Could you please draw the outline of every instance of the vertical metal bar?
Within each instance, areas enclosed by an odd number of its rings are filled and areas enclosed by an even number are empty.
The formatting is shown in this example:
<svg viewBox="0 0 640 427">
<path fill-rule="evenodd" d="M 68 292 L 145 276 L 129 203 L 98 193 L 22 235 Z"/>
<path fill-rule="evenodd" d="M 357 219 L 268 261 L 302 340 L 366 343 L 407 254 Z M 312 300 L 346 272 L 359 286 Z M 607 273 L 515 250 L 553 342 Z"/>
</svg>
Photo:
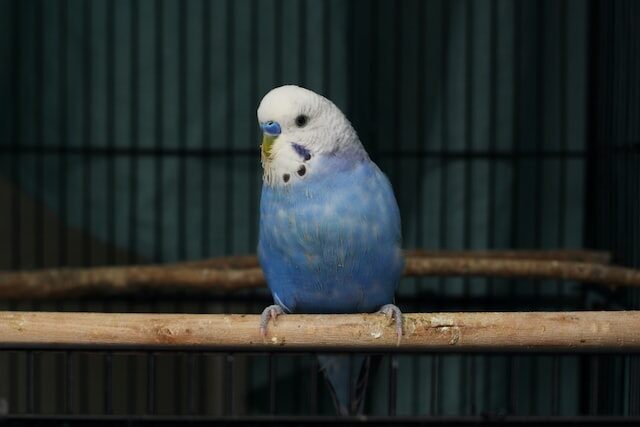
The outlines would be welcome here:
<svg viewBox="0 0 640 427">
<path fill-rule="evenodd" d="M 196 359 L 197 353 L 191 352 L 186 355 L 187 361 L 187 415 L 193 415 L 196 410 L 196 384 L 197 368 Z"/>
<path fill-rule="evenodd" d="M 163 89 L 164 73 L 164 22 L 164 9 L 162 0 L 158 0 L 155 4 L 154 16 L 155 24 L 155 64 L 154 66 L 156 74 L 154 83 L 155 103 L 154 119 L 155 123 L 154 136 L 156 144 L 156 150 L 160 153 L 164 144 L 163 119 L 164 121 L 164 93 Z M 154 158 L 154 175 L 155 195 L 156 199 L 155 208 L 154 227 L 155 231 L 154 256 L 156 262 L 162 262 L 164 245 L 163 225 L 164 217 L 164 189 L 162 188 L 163 176 L 164 157 L 159 156 Z"/>
<path fill-rule="evenodd" d="M 449 150 L 449 131 L 448 127 L 449 123 L 448 104 L 448 90 L 449 80 L 448 76 L 449 68 L 449 46 L 451 10 L 451 4 L 447 1 L 443 1 L 441 8 L 441 23 L 442 27 L 440 48 L 441 52 L 440 76 L 441 82 L 440 104 L 441 116 L 441 144 L 440 171 L 441 175 L 440 179 L 439 200 L 439 238 L 438 247 L 443 248 L 447 246 L 448 234 L 448 199 L 447 195 L 448 181 L 448 171 L 450 164 L 448 163 L 446 154 Z M 441 381 L 443 375 L 442 368 L 444 356 L 438 355 L 433 356 L 437 359 L 434 365 L 438 370 L 434 380 L 436 381 L 435 388 L 437 395 L 435 414 L 441 414 L 443 402 Z M 446 279 L 438 278 L 438 295 L 444 296 L 446 293 L 445 289 Z"/>
<path fill-rule="evenodd" d="M 537 9 L 536 32 L 536 66 L 537 70 L 536 105 L 536 133 L 535 150 L 536 154 L 534 192 L 535 207 L 534 212 L 534 247 L 541 248 L 542 241 L 542 213 L 544 208 L 543 201 L 543 171 L 545 164 L 543 153 L 545 149 L 544 142 L 546 121 L 544 117 L 545 105 L 545 98 L 544 94 L 545 86 L 544 74 L 545 68 L 545 12 L 544 1 L 540 1 L 535 4 Z M 529 370 L 530 392 L 530 415 L 537 415 L 538 407 L 539 372 L 539 357 L 532 356 Z M 534 283 L 534 297 L 537 301 L 541 296 L 541 283 L 537 279 Z"/>
<path fill-rule="evenodd" d="M 551 374 L 552 378 L 551 385 L 551 392 L 550 396 L 551 400 L 551 415 L 555 416 L 559 415 L 559 411 L 561 406 L 560 398 L 561 400 L 560 385 L 561 365 L 561 361 L 560 356 L 554 355 L 552 358 L 552 365 Z"/>
<path fill-rule="evenodd" d="M 235 389 L 234 370 L 235 365 L 234 354 L 230 353 L 225 356 L 226 367 L 225 371 L 226 407 L 225 413 L 228 415 L 235 415 Z"/>
<path fill-rule="evenodd" d="M 311 361 L 309 375 L 309 391 L 308 395 L 309 403 L 309 415 L 316 415 L 318 412 L 318 369 L 319 371 L 318 360 L 315 355 L 311 355 Z"/>
<path fill-rule="evenodd" d="M 631 382 L 630 386 L 633 391 L 630 395 L 629 415 L 635 416 L 640 415 L 640 385 L 638 379 L 640 376 L 640 356 L 635 355 L 631 357 L 631 363 L 633 363 L 633 367 L 630 371 L 630 376 Z"/>
<path fill-rule="evenodd" d="M 626 389 L 626 384 L 628 376 L 628 369 L 627 362 L 628 358 L 624 355 L 617 355 L 616 358 L 618 362 L 619 370 L 617 381 L 617 386 L 619 389 L 619 398 L 617 395 L 614 401 L 614 406 L 612 409 L 614 415 L 620 416 L 624 414 L 624 410 L 625 406 L 624 398 Z"/>
<path fill-rule="evenodd" d="M 395 354 L 390 354 L 389 357 L 389 390 L 388 413 L 389 416 L 395 416 L 397 411 L 397 380 L 398 360 L 398 356 Z"/>
<path fill-rule="evenodd" d="M 354 66 L 355 58 L 355 48 L 356 44 L 355 33 L 356 24 L 355 17 L 355 3 L 353 0 L 347 2 L 346 19 L 346 25 L 347 29 L 346 38 L 347 50 L 346 59 L 347 79 L 348 95 L 346 112 L 348 117 L 353 121 L 356 121 L 355 112 L 355 88 L 356 74 Z"/>
<path fill-rule="evenodd" d="M 348 407 L 350 412 L 354 408 L 353 404 L 355 401 L 355 392 L 354 394 L 355 388 L 353 383 L 354 365 L 353 354 L 350 353 L 345 355 L 348 359 L 348 373 L 347 388 L 348 392 L 347 393 L 349 401 Z"/>
<path fill-rule="evenodd" d="M 27 351 L 26 354 L 26 409 L 28 414 L 34 414 L 35 412 L 34 381 L 34 351 Z"/>
<path fill-rule="evenodd" d="M 518 375 L 520 371 L 519 365 L 519 361 L 518 357 L 513 356 L 509 356 L 508 361 L 508 371 L 507 375 L 508 381 L 507 380 L 508 388 L 508 408 L 507 410 L 509 415 L 513 415 L 517 414 L 518 410 Z"/>
<path fill-rule="evenodd" d="M 513 160 L 513 177 L 511 197 L 511 215 L 510 246 L 516 249 L 518 241 L 518 231 L 516 219 L 518 218 L 519 212 L 518 204 L 519 198 L 519 172 L 520 166 L 519 158 L 521 109 L 520 93 L 521 77 L 521 47 L 522 21 L 521 2 L 514 2 L 514 37 L 513 62 L 513 126 L 512 149 L 514 157 Z M 507 397 L 508 413 L 513 414 L 517 412 L 517 376 L 518 372 L 516 359 L 511 354 L 507 358 L 507 389 L 506 387 Z M 511 281 L 509 289 L 509 296 L 514 298 L 516 285 L 515 281 Z"/>
<path fill-rule="evenodd" d="M 126 407 L 129 414 L 132 414 L 138 410 L 138 385 L 137 376 L 139 364 L 137 355 L 132 354 L 127 356 L 126 365 L 126 384 L 127 390 L 125 395 L 127 399 L 127 403 Z"/>
<path fill-rule="evenodd" d="M 301 410 L 302 402 L 302 398 L 301 393 L 294 393 L 291 402 L 292 406 L 292 411 L 299 413 Z M 301 368 L 300 360 L 300 356 L 294 355 L 290 357 L 294 360 L 290 360 L 290 365 L 293 372 L 300 372 Z M 303 377 L 300 375 L 295 375 L 293 381 L 292 387 L 294 387 L 294 390 L 302 390 L 303 386 Z"/>
<path fill-rule="evenodd" d="M 208 385 L 209 371 L 209 360 L 208 354 L 202 352 L 199 356 L 199 367 L 198 371 L 199 377 L 198 389 L 199 403 L 199 413 L 202 415 L 206 415 L 209 406 L 208 403 L 209 383 Z"/>
<path fill-rule="evenodd" d="M 74 374 L 73 355 L 69 350 L 64 353 L 65 367 L 65 413 L 68 414 L 73 414 L 74 410 L 74 406 L 73 402 L 74 398 L 73 391 L 75 378 Z"/>
<path fill-rule="evenodd" d="M 22 265 L 21 252 L 21 221 L 22 217 L 21 212 L 19 187 L 20 189 L 20 167 L 21 159 L 19 147 L 22 141 L 22 134 L 21 130 L 22 120 L 22 99 L 20 91 L 21 88 L 22 66 L 21 29 L 21 6 L 23 2 L 19 0 L 14 0 L 13 4 L 13 14 L 12 19 L 14 27 L 12 33 L 12 65 L 11 70 L 12 74 L 11 79 L 12 83 L 11 88 L 13 124 L 12 131 L 13 157 L 11 163 L 11 178 L 12 182 L 11 199 L 12 222 L 11 233 L 12 237 L 11 246 L 11 265 L 12 269 L 16 270 L 20 269 Z M 10 372 L 15 372 L 15 369 L 10 368 Z"/>
<path fill-rule="evenodd" d="M 105 353 L 104 358 L 104 410 L 105 414 L 110 415 L 113 413 L 113 353 L 109 351 Z"/>
<path fill-rule="evenodd" d="M 269 412 L 271 415 L 275 415 L 277 410 L 277 359 L 271 352 L 268 356 L 268 366 L 269 372 L 268 376 L 269 392 Z"/>
<path fill-rule="evenodd" d="M 591 356 L 590 370 L 590 374 L 591 382 L 589 385 L 590 392 L 589 407 L 589 415 L 599 415 L 599 391 L 600 387 L 599 374 L 599 356 Z"/>
<path fill-rule="evenodd" d="M 185 353 L 178 353 L 173 355 L 172 362 L 171 360 L 173 371 L 173 389 L 171 394 L 173 401 L 173 413 L 180 415 L 184 413 L 183 408 L 184 399 L 183 380 L 184 374 L 182 369 L 184 365 Z M 175 312 L 179 312 L 178 308 L 178 304 L 177 302 Z"/>
<path fill-rule="evenodd" d="M 106 75 L 106 115 L 107 149 L 108 153 L 107 158 L 106 184 L 107 208 L 107 233 L 110 243 L 107 248 L 106 259 L 108 265 L 115 264 L 116 220 L 117 205 L 116 200 L 116 192 L 115 119 L 116 112 L 115 91 L 115 2 L 111 1 L 106 4 L 105 26 L 106 30 L 106 60 L 107 64 Z M 112 353 L 105 353 L 103 362 L 104 368 L 104 409 L 107 414 L 112 412 L 113 385 L 112 380 Z M 83 359 L 80 367 L 83 378 L 80 384 L 82 400 L 81 402 L 82 410 L 87 410 L 89 399 L 89 382 L 83 374 L 88 374 L 86 355 L 82 355 Z"/>
<path fill-rule="evenodd" d="M 441 404 L 439 399 L 440 395 L 439 384 L 440 386 L 440 364 L 441 358 L 436 355 L 431 355 L 431 372 L 430 395 L 430 416 L 438 416 L 441 412 L 439 409 Z"/>
<path fill-rule="evenodd" d="M 370 50 L 369 75 L 369 86 L 368 90 L 370 103 L 369 118 L 369 122 L 367 136 L 371 149 L 372 157 L 377 160 L 379 148 L 379 142 L 376 129 L 372 124 L 376 122 L 379 114 L 378 97 L 377 93 L 378 89 L 378 78 L 379 74 L 378 65 L 378 50 L 374 48 Z M 379 0 L 372 0 L 367 3 L 371 8 L 370 17 L 370 24 L 371 28 L 370 33 L 376 36 L 375 43 L 379 42 L 379 33 L 378 29 L 379 25 L 378 21 L 379 17 Z"/>
<path fill-rule="evenodd" d="M 331 95 L 330 88 L 331 90 L 331 14 L 330 1 L 321 2 L 323 6 L 322 13 L 322 50 L 322 87 L 323 95 L 330 97 Z"/>
<path fill-rule="evenodd" d="M 83 145 L 85 149 L 82 156 L 83 172 L 82 198 L 83 202 L 82 207 L 82 229 L 87 230 L 91 230 L 91 171 L 90 162 L 91 134 L 93 122 L 92 95 L 93 89 L 92 68 L 92 2 L 83 2 L 83 21 L 84 25 L 83 32 L 83 108 L 84 114 L 82 134 L 83 132 Z M 86 266 L 90 265 L 92 256 L 91 241 L 91 233 L 84 233 L 83 240 L 83 265 Z"/>
<path fill-rule="evenodd" d="M 154 415 L 156 411 L 156 367 L 155 369 L 156 361 L 156 354 L 150 351 L 147 356 L 147 414 Z"/>
<path fill-rule="evenodd" d="M 106 190 L 107 202 L 107 234 L 109 237 L 109 244 L 107 248 L 107 264 L 115 264 L 116 220 L 116 216 L 117 206 L 116 202 L 115 145 L 115 113 L 116 115 L 115 93 L 115 1 L 110 1 L 106 3 L 106 14 L 105 18 L 106 32 L 106 60 L 107 64 L 106 77 L 106 100 L 107 104 L 106 113 L 107 151 L 108 149 L 107 162 Z"/>
<path fill-rule="evenodd" d="M 187 2 L 182 1 L 178 3 L 178 94 L 179 101 L 178 116 L 178 128 L 180 151 L 179 149 L 178 168 L 178 186 L 179 190 L 176 216 L 178 224 L 177 229 L 178 251 L 178 258 L 182 260 L 186 259 L 187 235 L 187 216 L 186 214 L 188 205 L 187 200 L 187 175 L 186 168 L 187 130 L 187 90 L 186 86 L 187 78 L 187 37 L 186 33 L 187 23 Z"/>
<path fill-rule="evenodd" d="M 210 125 L 211 109 L 211 27 L 210 23 L 211 19 L 211 2 L 208 0 L 203 0 L 202 9 L 202 26 L 203 30 L 202 57 L 202 74 L 203 78 L 202 87 L 202 138 L 201 145 L 204 151 L 210 147 L 211 141 Z M 202 156 L 203 180 L 201 196 L 202 202 L 201 219 L 202 229 L 201 240 L 202 256 L 206 257 L 210 256 L 210 185 L 211 169 L 210 160 L 207 156 Z"/>
<path fill-rule="evenodd" d="M 418 34 L 417 57 L 417 83 L 416 94 L 417 98 L 416 119 L 416 123 L 419 123 L 416 130 L 416 147 L 420 150 L 424 149 L 425 141 L 425 127 L 423 123 L 426 109 L 425 104 L 425 82 L 426 78 L 425 43 L 425 36 L 419 32 Z M 415 236 L 416 247 L 420 248 L 424 247 L 424 226 L 423 197 L 425 173 L 425 156 L 420 156 L 416 161 L 416 175 L 417 179 L 415 188 L 416 228 L 416 238 Z M 420 409 L 420 394 L 422 386 L 421 361 L 419 356 L 416 355 L 412 357 L 412 363 L 411 367 L 412 371 L 411 389 L 412 403 L 411 407 L 412 415 L 418 416 Z M 418 9 L 416 14 L 417 28 L 421 28 L 426 24 L 425 4 L 424 0 L 417 3 Z M 416 291 L 420 293 L 423 289 L 424 282 L 420 277 L 415 280 Z"/>
<path fill-rule="evenodd" d="M 250 100 L 248 104 L 250 113 L 249 118 L 255 115 L 255 103 L 258 98 L 258 49 L 259 45 L 258 34 L 259 23 L 258 22 L 258 4 L 257 0 L 251 0 L 250 13 L 250 68 L 249 96 Z M 258 230 L 257 228 L 259 220 L 258 217 L 258 176 L 255 172 L 258 163 L 254 162 L 249 169 L 249 186 L 248 190 L 250 218 L 249 226 L 249 247 L 252 251 L 257 245 Z M 257 144 L 259 139 L 257 125 L 250 126 L 250 140 L 252 144 Z"/>
<path fill-rule="evenodd" d="M 498 101 L 497 92 L 497 16 L 496 0 L 491 0 L 490 5 L 490 32 L 489 37 L 490 51 L 489 62 L 490 60 L 489 85 L 489 127 L 488 144 L 490 153 L 496 153 L 497 125 L 497 105 Z M 496 200 L 496 172 L 495 161 L 490 159 L 488 162 L 488 194 L 487 231 L 488 247 L 491 249 L 495 248 Z M 485 354 L 483 368 L 484 373 L 483 394 L 483 408 L 485 412 L 491 411 L 492 393 L 493 389 L 491 381 L 491 374 L 493 371 L 492 361 L 494 356 Z M 495 292 L 495 281 L 488 277 L 487 282 L 488 286 L 487 293 L 487 298 L 492 298 Z M 514 50 L 513 55 L 517 55 Z"/>
<path fill-rule="evenodd" d="M 277 86 L 283 84 L 283 53 L 284 35 L 282 18 L 283 14 L 283 0 L 275 0 L 274 5 L 274 20 L 275 42 L 276 48 L 275 50 L 274 79 Z"/>
<path fill-rule="evenodd" d="M 397 202 L 402 208 L 404 193 L 402 183 L 401 165 L 402 157 L 400 154 L 402 149 L 403 133 L 403 126 L 400 125 L 403 111 L 402 105 L 402 89 L 401 82 L 403 69 L 401 55 L 403 51 L 402 40 L 402 27 L 403 23 L 402 14 L 402 3 L 397 3 L 394 8 L 393 25 L 393 45 L 394 55 L 392 72 L 393 74 L 393 93 L 392 100 L 394 116 L 393 121 L 398 125 L 395 130 L 397 135 L 397 138 L 391 148 L 393 157 L 391 181 L 396 193 Z"/>
<path fill-rule="evenodd" d="M 211 144 L 210 122 L 211 112 L 211 83 L 212 79 L 211 72 L 211 1 L 203 0 L 202 5 L 202 27 L 203 31 L 202 54 L 202 136 L 201 147 L 206 150 Z M 201 197 L 202 201 L 201 218 L 202 233 L 201 238 L 201 255 L 204 259 L 210 255 L 210 224 L 211 218 L 210 205 L 210 190 L 211 162 L 207 156 L 202 156 L 202 188 Z M 200 372 L 198 389 L 200 398 L 200 412 L 204 414 L 207 410 L 208 376 L 209 360 L 203 353 L 200 357 Z M 202 313 L 207 312 L 206 299 L 201 299 L 199 308 Z"/>
<path fill-rule="evenodd" d="M 465 3 L 465 46 L 464 50 L 465 62 L 465 85 L 464 90 L 465 94 L 464 129 L 465 134 L 464 149 L 467 153 L 473 150 L 472 138 L 473 118 L 472 112 L 473 102 L 473 79 L 472 75 L 473 47 L 472 35 L 474 31 L 472 13 L 472 2 L 468 0 Z M 460 414 L 466 414 L 470 408 L 475 407 L 474 395 L 475 383 L 474 356 L 462 355 L 461 359 L 460 390 Z M 472 202 L 471 196 L 472 188 L 473 158 L 466 158 L 463 163 L 463 194 L 464 200 L 463 244 L 465 249 L 471 249 L 471 228 Z M 464 305 L 467 306 L 470 296 L 469 278 L 465 277 L 463 281 L 463 295 Z"/>
<path fill-rule="evenodd" d="M 426 95 L 425 91 L 426 71 L 426 58 L 425 35 L 419 33 L 418 39 L 417 76 L 417 101 L 416 122 L 418 125 L 416 131 L 416 146 L 419 150 L 426 149 L 425 126 L 423 121 L 426 119 Z M 425 156 L 420 156 L 417 160 L 417 177 L 415 197 L 416 203 L 416 247 L 423 248 L 425 244 L 424 233 L 424 213 L 423 209 L 425 170 Z M 412 413 L 417 416 L 419 414 L 421 405 L 420 396 L 424 379 L 421 370 L 421 358 L 418 356 L 413 356 L 412 361 Z M 419 1 L 417 14 L 417 28 L 422 28 L 426 23 L 426 1 Z M 424 288 L 424 280 L 421 278 L 416 278 L 416 289 L 418 293 L 422 292 Z M 426 32 L 425 28 L 422 32 Z"/>
<path fill-rule="evenodd" d="M 235 93 L 235 42 L 235 1 L 228 0 L 226 6 L 227 10 L 226 29 L 227 42 L 226 49 L 226 77 L 227 81 L 226 104 L 226 114 L 225 121 L 227 128 L 226 135 L 225 176 L 225 194 L 224 198 L 225 208 L 225 253 L 229 254 L 233 253 L 234 222 L 233 213 L 234 177 L 233 168 L 234 164 L 231 152 L 234 145 L 235 133 L 233 115 L 235 108 L 235 101 L 234 97 Z"/>
<path fill-rule="evenodd" d="M 176 206 L 177 230 L 177 253 L 178 259 L 183 260 L 187 258 L 187 211 L 188 207 L 187 198 L 187 173 L 186 158 L 188 145 L 187 140 L 187 63 L 188 59 L 187 42 L 187 1 L 178 2 L 177 32 L 178 42 L 178 126 L 179 143 L 177 173 L 177 185 L 179 189 L 178 202 Z M 176 414 L 183 413 L 183 376 L 181 360 L 188 356 L 183 353 L 177 354 L 173 362 L 174 377 L 173 382 L 174 386 L 173 397 Z M 187 410 L 190 411 L 191 403 L 189 397 L 191 390 L 190 383 L 190 375 L 187 375 Z M 181 305 L 177 299 L 175 305 L 175 312 L 183 312 Z"/>
<path fill-rule="evenodd" d="M 23 2 L 19 0 L 13 0 L 12 5 L 12 18 L 13 26 L 12 30 L 11 51 L 12 64 L 11 69 L 11 97 L 13 122 L 12 131 L 12 142 L 13 147 L 10 166 L 11 188 L 11 269 L 18 270 L 22 267 L 21 246 L 21 228 L 20 185 L 20 169 L 21 159 L 19 147 L 22 140 L 21 126 L 22 122 L 22 106 L 20 89 L 22 85 L 22 69 L 21 26 L 21 6 Z M 10 352 L 8 365 L 9 373 L 9 392 L 11 396 L 18 396 L 18 356 L 16 352 Z M 8 309 L 12 310 L 16 308 L 11 302 Z M 11 406 L 10 411 L 16 411 Z"/>
<path fill-rule="evenodd" d="M 35 50 L 34 54 L 35 70 L 35 85 L 33 121 L 35 128 L 35 151 L 34 180 L 36 191 L 36 199 L 38 203 L 34 205 L 33 244 L 33 259 L 35 268 L 43 268 L 45 260 L 44 212 L 45 206 L 43 202 L 45 193 L 45 147 L 50 141 L 45 141 L 44 130 L 45 126 L 44 113 L 44 81 L 45 77 L 44 64 L 44 6 L 43 2 L 36 2 L 35 7 Z M 40 383 L 40 358 L 35 356 L 34 352 L 28 352 L 27 356 L 28 362 L 28 371 L 30 371 L 31 394 L 27 403 L 31 407 L 29 412 L 35 413 L 40 400 L 39 391 L 35 384 Z M 40 302 L 33 302 L 31 310 L 40 310 Z"/>
<path fill-rule="evenodd" d="M 306 64 L 306 59 L 307 29 L 307 18 L 306 14 L 307 8 L 307 4 L 306 0 L 298 0 L 298 5 L 298 75 L 300 85 L 304 87 L 306 82 L 306 73 L 307 69 Z"/>
<path fill-rule="evenodd" d="M 65 224 L 68 222 L 67 213 L 67 202 L 68 198 L 67 177 L 68 160 L 67 155 L 62 153 L 62 147 L 68 145 L 68 52 L 68 5 L 67 0 L 60 0 L 58 9 L 59 13 L 58 19 L 60 23 L 59 40 L 60 57 L 58 66 L 59 104 L 59 150 L 58 154 L 59 158 L 59 166 L 58 179 L 60 188 L 59 197 L 60 220 L 59 231 L 58 260 L 58 266 L 63 266 L 67 265 L 68 237 L 68 229 Z"/>
<path fill-rule="evenodd" d="M 416 90 L 417 94 L 416 123 L 419 123 L 416 130 L 416 146 L 420 151 L 425 144 L 425 127 L 423 123 L 426 111 L 425 100 L 426 96 L 425 91 L 426 70 L 425 37 L 419 30 L 417 44 L 417 86 Z M 417 177 L 415 197 L 416 202 L 416 246 L 420 248 L 424 247 L 424 223 L 423 200 L 425 165 L 425 160 L 424 156 L 420 156 L 417 160 L 417 165 L 416 169 Z M 419 356 L 412 356 L 412 411 L 413 415 L 418 415 L 420 407 L 420 395 L 422 376 Z M 425 1 L 419 1 L 417 4 L 418 9 L 416 14 L 417 28 L 423 28 L 426 22 Z M 422 291 L 424 281 L 419 278 L 416 281 L 416 289 L 418 292 Z M 353 43 L 355 46 L 355 39 Z"/>
<path fill-rule="evenodd" d="M 560 149 L 563 153 L 560 158 L 559 196 L 559 212 L 557 236 L 558 242 L 558 247 L 566 247 L 566 242 L 565 235 L 566 219 L 567 165 L 566 156 L 566 152 L 568 148 L 567 125 L 567 111 L 568 107 L 567 98 L 567 54 L 568 44 L 567 27 L 568 23 L 567 16 L 567 4 L 566 0 L 560 0 L 559 6 L 560 36 L 559 44 L 560 50 L 559 58 L 560 62 L 560 90 L 559 94 L 560 112 Z M 562 370 L 562 358 L 556 354 L 552 358 L 551 405 L 551 411 L 552 415 L 558 415 L 561 405 L 561 401 L 562 396 L 560 390 Z M 562 301 L 563 289 L 562 282 L 558 281 L 556 285 L 556 294 L 558 301 Z"/>
<path fill-rule="evenodd" d="M 43 45 L 44 43 L 43 24 L 43 3 L 38 1 L 35 5 L 35 26 L 34 30 L 35 34 L 35 70 L 33 71 L 35 75 L 35 95 L 36 99 L 34 105 L 35 144 L 36 148 L 34 152 L 35 155 L 34 180 L 36 188 L 36 197 L 41 199 L 44 195 L 44 148 L 45 144 L 43 131 L 44 127 L 44 59 Z M 35 206 L 34 221 L 33 227 L 34 232 L 33 236 L 34 264 L 35 268 L 42 268 L 44 264 L 44 205 L 40 203 Z"/>
<path fill-rule="evenodd" d="M 135 152 L 139 145 L 139 60 L 138 56 L 139 52 L 139 0 L 132 0 L 129 2 L 130 12 L 130 34 L 131 41 L 129 62 L 130 60 L 130 71 L 131 87 L 129 100 L 130 106 L 130 123 L 129 127 L 130 147 L 134 151 L 130 158 L 129 193 L 129 198 L 128 247 L 130 255 L 128 261 L 131 264 L 137 262 L 138 242 L 138 230 L 137 226 L 138 208 L 138 156 Z"/>
</svg>

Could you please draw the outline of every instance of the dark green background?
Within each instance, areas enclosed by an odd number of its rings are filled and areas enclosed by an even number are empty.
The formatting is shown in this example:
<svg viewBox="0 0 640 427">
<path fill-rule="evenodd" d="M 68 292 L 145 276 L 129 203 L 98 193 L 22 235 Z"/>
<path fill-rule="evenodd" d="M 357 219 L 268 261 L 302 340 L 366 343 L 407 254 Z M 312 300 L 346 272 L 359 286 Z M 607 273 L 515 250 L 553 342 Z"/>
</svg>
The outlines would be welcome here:
<svg viewBox="0 0 640 427">
<path fill-rule="evenodd" d="M 0 1 L 0 267 L 11 268 L 169 261 L 255 252 L 260 179 L 255 108 L 266 91 L 281 84 L 301 84 L 330 98 L 349 116 L 371 156 L 391 178 L 401 208 L 405 246 L 449 249 L 594 247 L 613 248 L 616 261 L 638 263 L 637 240 L 624 232 L 637 226 L 632 215 L 625 217 L 629 225 L 617 230 L 606 197 L 618 186 L 607 171 L 621 170 L 602 156 L 598 147 L 622 134 L 606 121 L 615 106 L 632 118 L 615 128 L 630 130 L 622 145 L 637 141 L 637 98 L 629 85 L 638 72 L 626 66 L 639 47 L 631 26 L 638 7 L 629 1 L 616 5 L 576 0 L 549 1 L 344 1 L 242 0 L 238 1 L 116 0 Z M 625 380 L 632 359 L 535 356 L 404 356 L 400 358 L 398 413 L 405 414 L 470 414 L 485 411 L 543 415 L 633 411 L 626 396 L 639 380 Z M 582 309 L 632 303 L 629 295 L 586 291 L 576 284 L 476 279 L 405 280 L 398 302 L 405 311 Z M 18 305 L 11 308 L 158 311 L 258 311 L 267 301 L 260 292 L 255 302 L 229 303 L 214 298 L 169 300 L 84 301 Z M 145 357 L 116 356 L 114 410 L 119 413 L 141 412 L 145 407 Z M 186 413 L 188 356 L 161 356 L 157 412 Z M 266 411 L 266 359 L 239 361 L 234 375 L 239 413 Z M 102 412 L 102 358 L 79 355 L 76 400 L 78 411 Z M 198 411 L 221 414 L 223 364 L 219 356 L 198 359 Z M 298 389 L 308 376 L 308 359 L 280 363 L 279 407 L 282 412 L 305 412 Z M 24 355 L 0 355 L 0 395 L 10 398 L 12 411 L 24 411 Z M 59 356 L 37 355 L 38 410 L 61 411 L 64 397 L 51 398 L 45 389 L 61 385 Z M 636 200 L 637 153 L 631 148 L 626 175 L 620 171 L 628 201 Z M 386 412 L 386 375 L 378 377 L 372 408 L 375 413 Z M 630 102 L 605 108 L 607 101 L 619 98 L 610 81 Z M 601 376 L 615 375 L 623 382 L 599 383 Z"/>
</svg>

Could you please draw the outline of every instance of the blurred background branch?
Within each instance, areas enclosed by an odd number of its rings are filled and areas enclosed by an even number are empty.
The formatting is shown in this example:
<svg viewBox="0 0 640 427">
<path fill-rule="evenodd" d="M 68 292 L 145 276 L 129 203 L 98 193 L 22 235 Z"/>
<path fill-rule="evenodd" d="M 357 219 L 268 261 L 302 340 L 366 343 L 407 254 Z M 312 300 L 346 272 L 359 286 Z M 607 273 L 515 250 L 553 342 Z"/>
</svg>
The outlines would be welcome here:
<svg viewBox="0 0 640 427">
<path fill-rule="evenodd" d="M 94 294 L 108 294 L 131 293 L 138 291 L 197 290 L 215 290 L 225 292 L 264 286 L 265 282 L 256 257 L 251 255 L 224 257 L 162 265 L 145 265 L 80 268 L 64 268 L 8 272 L 0 273 L 0 299 L 55 298 Z M 607 265 L 610 258 L 606 252 L 579 250 L 470 251 L 435 251 L 409 250 L 405 252 L 406 260 L 404 275 L 408 277 L 437 276 L 466 276 L 573 280 L 612 286 L 640 286 L 640 271 L 632 269 Z"/>
</svg>

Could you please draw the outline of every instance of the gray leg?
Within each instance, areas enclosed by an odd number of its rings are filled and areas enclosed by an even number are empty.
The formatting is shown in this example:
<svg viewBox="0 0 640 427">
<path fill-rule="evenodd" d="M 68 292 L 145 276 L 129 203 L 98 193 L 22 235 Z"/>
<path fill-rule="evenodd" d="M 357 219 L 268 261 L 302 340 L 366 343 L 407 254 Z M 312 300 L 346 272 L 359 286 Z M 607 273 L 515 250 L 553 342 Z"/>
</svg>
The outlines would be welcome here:
<svg viewBox="0 0 640 427">
<path fill-rule="evenodd" d="M 395 322 L 396 331 L 397 335 L 397 345 L 399 345 L 402 337 L 403 331 L 403 326 L 402 313 L 396 305 L 392 304 L 386 304 L 379 309 L 378 312 L 383 314 L 387 317 L 389 321 L 389 325 Z"/>
<path fill-rule="evenodd" d="M 279 305 L 270 305 L 264 309 L 261 315 L 260 320 L 260 333 L 263 339 L 266 337 L 266 333 L 268 324 L 270 319 L 272 319 L 275 325 L 277 315 L 285 314 L 283 310 Z"/>
</svg>

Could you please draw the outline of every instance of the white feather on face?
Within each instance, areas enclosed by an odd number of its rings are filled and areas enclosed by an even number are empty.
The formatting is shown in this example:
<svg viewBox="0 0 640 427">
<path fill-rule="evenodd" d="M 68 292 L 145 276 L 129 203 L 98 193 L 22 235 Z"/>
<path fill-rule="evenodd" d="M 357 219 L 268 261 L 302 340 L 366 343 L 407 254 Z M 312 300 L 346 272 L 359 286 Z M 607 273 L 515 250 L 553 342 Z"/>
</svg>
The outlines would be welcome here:
<svg viewBox="0 0 640 427">
<path fill-rule="evenodd" d="M 273 143 L 269 156 L 263 156 L 263 180 L 268 185 L 289 185 L 295 181 L 304 179 L 313 174 L 314 168 L 321 167 L 315 160 L 316 155 L 328 154 L 337 155 L 360 152 L 364 153 L 364 149 L 350 123 L 338 108 L 329 100 L 307 89 L 292 85 L 275 88 L 265 95 L 258 108 L 257 113 L 259 123 L 278 122 L 281 131 Z M 300 152 L 295 149 L 293 143 L 298 145 L 311 153 L 311 158 L 303 162 Z M 304 166 L 301 174 L 300 166 Z"/>
</svg>

